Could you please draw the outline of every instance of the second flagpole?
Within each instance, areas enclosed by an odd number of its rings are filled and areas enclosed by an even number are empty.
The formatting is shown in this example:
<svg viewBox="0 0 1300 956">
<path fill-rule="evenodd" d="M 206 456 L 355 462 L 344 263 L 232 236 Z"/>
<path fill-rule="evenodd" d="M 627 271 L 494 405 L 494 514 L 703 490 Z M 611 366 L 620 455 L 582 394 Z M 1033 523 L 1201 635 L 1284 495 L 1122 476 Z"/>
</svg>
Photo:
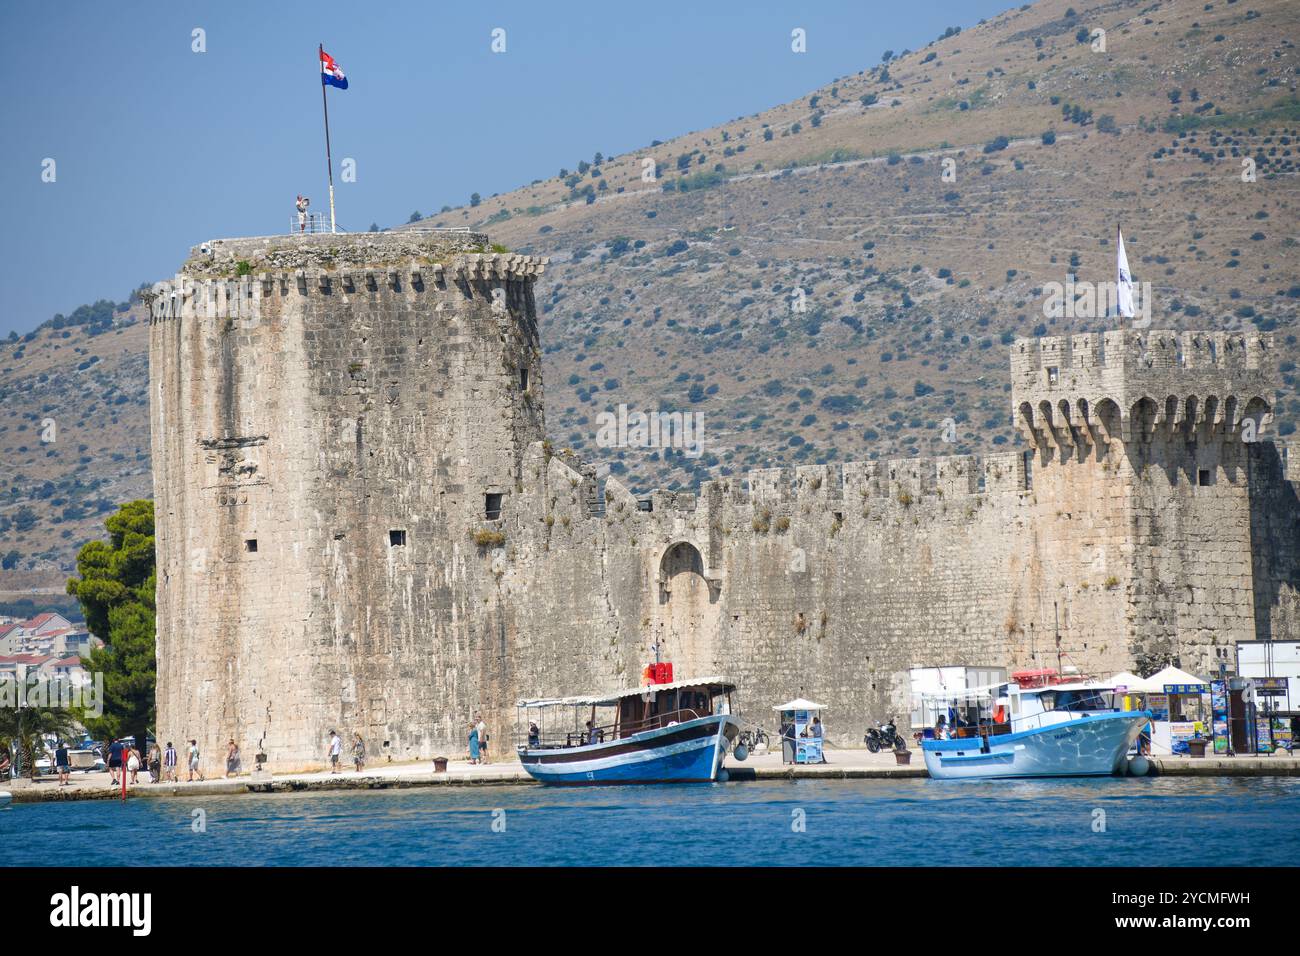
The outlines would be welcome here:
<svg viewBox="0 0 1300 956">
<path fill-rule="evenodd" d="M 327 154 L 327 165 L 329 188 L 329 199 L 331 222 L 331 233 L 336 233 L 334 193 L 334 188 L 332 178 L 332 160 L 330 146 L 327 99 L 323 72 L 320 80 L 321 84 Z M 323 42 L 318 47 L 318 60 L 317 67 L 320 72 L 323 61 Z"/>
</svg>

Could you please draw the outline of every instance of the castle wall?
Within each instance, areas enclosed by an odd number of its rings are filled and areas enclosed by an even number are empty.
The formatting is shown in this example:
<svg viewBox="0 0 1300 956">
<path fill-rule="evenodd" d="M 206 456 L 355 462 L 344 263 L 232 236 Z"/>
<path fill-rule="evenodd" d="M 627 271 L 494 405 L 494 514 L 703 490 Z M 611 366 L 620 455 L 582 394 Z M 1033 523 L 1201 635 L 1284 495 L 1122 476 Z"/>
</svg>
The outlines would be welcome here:
<svg viewBox="0 0 1300 956">
<path fill-rule="evenodd" d="M 634 685 L 655 641 L 680 675 L 725 675 L 736 681 L 745 719 L 772 726 L 771 705 L 798 694 L 827 703 L 831 738 L 841 745 L 858 742 L 866 723 L 909 711 L 908 668 L 947 665 L 1030 667 L 1069 665 L 1104 674 L 1165 656 L 1204 673 L 1223 647 L 1240 639 L 1300 637 L 1300 517 L 1293 468 L 1264 437 L 1271 407 L 1272 337 L 1153 331 L 1019 341 L 1012 348 L 1013 408 L 1027 452 L 764 469 L 707 483 L 696 493 L 655 492 L 642 501 L 612 478 L 601 500 L 592 468 L 546 444 L 533 284 L 544 263 L 524 256 L 483 253 L 486 236 L 386 235 L 213 242 L 187 261 L 180 283 L 152 300 L 151 389 L 158 544 L 158 731 L 167 740 L 197 739 L 214 765 L 232 735 L 248 755 L 264 749 L 277 770 L 320 763 L 328 730 L 362 733 L 373 760 L 462 754 L 469 718 L 485 714 L 499 755 L 510 743 L 515 701 Z"/>
<path fill-rule="evenodd" d="M 866 721 L 908 711 L 907 669 L 915 666 L 1056 664 L 1051 611 L 1040 599 L 1046 567 L 1058 568 L 1066 549 L 1034 535 L 1036 509 L 1014 454 L 981 461 L 971 458 L 920 459 L 906 464 L 864 462 L 792 472 L 771 469 L 706 484 L 699 495 L 655 494 L 653 512 L 639 510 L 632 495 L 611 479 L 604 514 L 582 518 L 578 497 L 571 499 L 565 534 L 551 536 L 543 552 L 515 551 L 508 575 L 531 580 L 532 602 L 516 602 L 520 633 L 578 633 L 617 683 L 634 683 L 655 639 L 679 674 L 723 674 L 737 680 L 739 708 L 748 720 L 770 722 L 772 704 L 803 693 L 828 705 L 831 737 L 843 746 L 859 741 Z M 1075 579 L 1095 586 L 1072 617 L 1065 606 L 1063 650 L 1082 665 L 1128 660 L 1123 643 L 1091 640 L 1095 633 L 1113 633 L 1123 620 L 1124 592 L 1104 587 L 1106 565 Z M 592 595 L 536 601 L 538 586 L 563 579 L 590 554 L 601 558 L 602 587 Z M 535 694 L 571 694 L 577 687 L 562 667 Z M 953 478 L 940 491 L 941 476 L 961 474 L 963 488 L 953 491 Z"/>
</svg>

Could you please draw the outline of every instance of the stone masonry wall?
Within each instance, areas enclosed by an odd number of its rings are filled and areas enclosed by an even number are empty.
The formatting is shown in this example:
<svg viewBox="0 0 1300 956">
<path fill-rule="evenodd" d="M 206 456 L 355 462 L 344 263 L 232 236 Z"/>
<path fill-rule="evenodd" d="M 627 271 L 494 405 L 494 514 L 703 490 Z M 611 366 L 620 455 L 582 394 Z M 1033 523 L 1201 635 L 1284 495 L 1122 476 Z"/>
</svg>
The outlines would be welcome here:
<svg viewBox="0 0 1300 956">
<path fill-rule="evenodd" d="M 868 721 L 909 711 L 907 669 L 922 665 L 1075 666 L 1098 674 L 1131 667 L 1142 655 L 1174 655 L 1187 669 L 1206 670 L 1219 647 L 1242 639 L 1300 637 L 1300 516 L 1293 468 L 1264 437 L 1272 401 L 1271 337 L 1129 332 L 1016 342 L 1012 349 L 1013 405 L 1027 452 L 767 469 L 706 483 L 698 492 L 637 495 L 610 478 L 601 498 L 592 468 L 546 444 L 533 285 L 545 262 L 486 250 L 486 236 L 409 234 L 220 241 L 201 247 L 152 305 L 151 389 L 158 533 L 159 732 L 173 741 L 197 737 L 213 768 L 232 735 L 249 758 L 261 747 L 278 770 L 320 763 L 328 730 L 361 733 L 374 760 L 461 754 L 469 718 L 484 713 L 498 754 L 510 744 L 515 700 L 634 685 L 656 639 L 680 676 L 718 674 L 735 679 L 743 717 L 772 728 L 772 704 L 799 694 L 825 702 L 832 740 L 856 743 Z"/>
<path fill-rule="evenodd" d="M 463 252 L 464 238 L 396 239 L 390 246 L 368 237 L 364 269 L 320 236 L 284 241 L 287 251 L 259 239 L 214 243 L 193 257 L 169 293 L 154 299 L 151 356 L 159 567 L 159 732 L 171 739 L 197 738 L 211 760 L 233 735 L 250 756 L 261 746 L 281 768 L 320 760 L 329 729 L 362 733 L 373 756 L 421 757 L 453 746 L 475 710 L 514 692 L 504 615 L 484 589 L 493 577 L 473 536 L 493 532 L 485 512 L 486 494 L 512 495 L 519 481 L 522 453 L 542 436 L 540 364 L 531 283 L 544 264 L 526 257 Z"/>
</svg>

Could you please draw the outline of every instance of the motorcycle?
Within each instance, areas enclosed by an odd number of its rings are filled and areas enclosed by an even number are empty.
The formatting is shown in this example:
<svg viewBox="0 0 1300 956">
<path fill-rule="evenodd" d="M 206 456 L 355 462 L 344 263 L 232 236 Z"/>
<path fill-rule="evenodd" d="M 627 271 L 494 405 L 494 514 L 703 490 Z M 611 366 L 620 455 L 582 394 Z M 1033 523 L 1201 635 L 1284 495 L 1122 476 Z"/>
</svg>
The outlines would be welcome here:
<svg viewBox="0 0 1300 956">
<path fill-rule="evenodd" d="M 876 728 L 868 728 L 864 738 L 864 742 L 870 752 L 877 753 L 884 749 L 891 749 L 897 751 L 907 750 L 904 738 L 897 731 L 897 716 L 892 716 L 889 721 L 881 724 Z"/>
</svg>

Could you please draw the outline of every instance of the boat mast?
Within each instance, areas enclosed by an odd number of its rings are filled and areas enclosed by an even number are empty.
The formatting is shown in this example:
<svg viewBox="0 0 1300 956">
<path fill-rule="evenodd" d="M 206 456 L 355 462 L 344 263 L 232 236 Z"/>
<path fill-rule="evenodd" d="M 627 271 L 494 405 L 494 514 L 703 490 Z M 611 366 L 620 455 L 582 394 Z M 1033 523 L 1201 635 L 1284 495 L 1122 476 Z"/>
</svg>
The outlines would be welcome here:
<svg viewBox="0 0 1300 956">
<path fill-rule="evenodd" d="M 1059 605 L 1057 601 L 1054 601 L 1054 614 L 1055 640 L 1058 662 L 1057 672 L 1059 677 L 1063 674 L 1062 663 L 1062 659 L 1061 640 L 1059 628 Z"/>
</svg>

